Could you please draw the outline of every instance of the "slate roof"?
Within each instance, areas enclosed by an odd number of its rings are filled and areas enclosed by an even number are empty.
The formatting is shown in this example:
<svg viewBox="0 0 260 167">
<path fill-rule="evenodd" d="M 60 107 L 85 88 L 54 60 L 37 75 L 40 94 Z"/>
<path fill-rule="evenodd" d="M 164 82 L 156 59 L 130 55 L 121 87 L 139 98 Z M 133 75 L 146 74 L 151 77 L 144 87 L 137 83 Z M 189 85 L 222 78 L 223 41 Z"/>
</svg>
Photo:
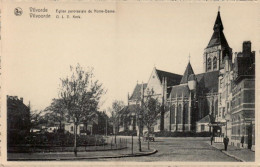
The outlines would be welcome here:
<svg viewBox="0 0 260 167">
<path fill-rule="evenodd" d="M 182 95 L 185 97 L 189 97 L 189 89 L 187 84 L 183 84 L 185 85 L 181 85 L 173 86 L 171 90 L 171 97 L 174 98 L 178 97 L 182 97 Z"/>
<path fill-rule="evenodd" d="M 196 80 L 196 78 L 195 74 L 191 74 L 188 78 L 188 81 Z"/>
<path fill-rule="evenodd" d="M 218 92 L 218 83 L 219 71 L 213 71 L 211 72 L 202 73 L 197 75 L 196 74 L 196 78 L 198 83 L 197 85 L 198 85 L 199 92 L 203 94 L 206 93 L 210 93 L 210 92 L 214 93 Z"/>
<path fill-rule="evenodd" d="M 218 11 L 217 17 L 215 21 L 215 23 L 213 29 L 214 31 L 218 31 L 218 30 L 222 31 L 224 29 L 221 18 L 220 13 L 220 11 Z"/>
<path fill-rule="evenodd" d="M 208 115 L 202 118 L 202 119 L 197 122 L 198 123 L 211 123 L 215 120 L 214 119 L 212 116 Z"/>
<path fill-rule="evenodd" d="M 138 106 L 136 105 L 127 105 L 129 106 L 125 106 L 122 110 L 121 109 L 119 113 L 122 117 L 122 115 L 128 115 L 133 113 L 137 113 L 136 112 L 138 108 Z"/>
<path fill-rule="evenodd" d="M 194 72 L 190 63 L 190 61 L 187 66 L 183 76 L 181 80 L 180 84 L 183 84 L 188 82 L 188 79 L 191 74 L 194 74 Z"/>
<path fill-rule="evenodd" d="M 128 114 L 127 107 L 129 106 L 126 106 L 120 110 L 118 114 L 120 115 L 127 114 Z"/>
<path fill-rule="evenodd" d="M 229 48 L 229 46 L 224 34 L 223 31 L 224 28 L 222 22 L 220 15 L 220 13 L 219 11 L 213 28 L 214 32 L 208 44 L 207 48 L 215 46 L 220 45 L 225 48 Z"/>
<path fill-rule="evenodd" d="M 172 73 L 156 69 L 157 74 L 162 84 L 163 78 L 167 78 L 167 86 L 171 86 L 178 85 L 180 83 L 182 76 L 182 75 Z"/>
<path fill-rule="evenodd" d="M 140 100 L 141 98 L 141 92 L 142 84 L 137 84 L 132 94 L 129 99 L 130 100 Z M 147 83 L 145 83 L 143 84 L 144 90 L 147 86 Z"/>
</svg>

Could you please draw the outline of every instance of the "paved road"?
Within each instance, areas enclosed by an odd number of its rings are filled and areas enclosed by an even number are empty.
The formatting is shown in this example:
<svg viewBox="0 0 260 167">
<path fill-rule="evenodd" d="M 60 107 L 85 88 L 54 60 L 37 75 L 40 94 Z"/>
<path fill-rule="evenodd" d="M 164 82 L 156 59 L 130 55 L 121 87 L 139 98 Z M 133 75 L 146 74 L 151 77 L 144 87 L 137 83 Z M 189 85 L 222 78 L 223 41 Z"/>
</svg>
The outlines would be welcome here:
<svg viewBox="0 0 260 167">
<path fill-rule="evenodd" d="M 156 138 L 156 142 L 151 142 L 151 148 L 155 148 L 159 151 L 155 154 L 149 156 L 137 157 L 113 159 L 104 159 L 101 161 L 142 161 L 146 162 L 155 161 L 219 161 L 223 162 L 226 161 L 233 162 L 237 160 L 226 155 L 217 149 L 216 149 L 212 147 L 208 144 L 205 142 L 210 139 L 208 138 Z M 134 142 L 136 146 L 137 144 L 137 138 L 135 136 Z M 143 147 L 147 147 L 147 143 L 143 143 Z"/>
<path fill-rule="evenodd" d="M 141 162 L 162 161 L 202 161 L 207 162 L 211 161 L 222 162 L 227 161 L 232 162 L 237 160 L 228 156 L 220 151 L 220 150 L 213 147 L 208 144 L 209 138 L 156 138 L 156 142 L 150 142 L 151 149 L 156 149 L 159 151 L 155 154 L 147 156 L 136 157 L 116 158 L 108 159 L 82 160 L 85 161 L 137 161 Z M 65 153 L 35 153 L 31 154 L 15 153 L 9 153 L 8 155 L 10 159 L 17 158 L 36 158 L 34 159 L 42 158 L 46 158 L 53 157 L 51 158 L 68 157 L 72 157 L 74 156 L 73 152 L 68 153 L 64 152 Z M 110 152 L 111 151 L 87 152 L 79 152 L 78 155 L 80 157 L 110 156 L 116 155 L 114 156 L 125 154 L 131 154 L 131 137 L 119 137 L 117 138 L 127 138 L 128 144 L 128 148 L 126 149 L 114 151 Z M 138 150 L 137 137 L 134 137 L 134 153 L 140 152 Z M 147 142 L 142 142 L 143 151 L 147 151 Z"/>
</svg>

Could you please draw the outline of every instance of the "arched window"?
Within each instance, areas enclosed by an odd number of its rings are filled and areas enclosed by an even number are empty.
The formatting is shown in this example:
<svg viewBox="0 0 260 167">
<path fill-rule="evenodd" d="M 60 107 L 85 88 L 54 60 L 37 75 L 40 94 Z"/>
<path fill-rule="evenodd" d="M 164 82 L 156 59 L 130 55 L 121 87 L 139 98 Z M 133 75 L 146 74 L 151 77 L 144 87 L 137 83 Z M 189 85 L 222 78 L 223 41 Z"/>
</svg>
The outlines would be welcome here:
<svg viewBox="0 0 260 167">
<path fill-rule="evenodd" d="M 181 124 L 182 122 L 182 115 L 181 104 L 179 104 L 177 110 L 177 124 Z"/>
<path fill-rule="evenodd" d="M 218 115 L 218 100 L 216 100 L 215 103 L 215 115 L 213 116 Z"/>
<path fill-rule="evenodd" d="M 184 109 L 183 116 L 183 120 L 184 124 L 188 124 L 188 116 L 189 118 L 188 113 L 188 104 L 184 104 Z"/>
<path fill-rule="evenodd" d="M 208 58 L 207 63 L 207 69 L 210 70 L 211 70 L 211 66 L 212 62 L 211 63 L 211 58 Z"/>
<path fill-rule="evenodd" d="M 213 62 L 213 68 L 214 70 L 217 69 L 217 59 L 218 58 L 214 57 Z"/>
<path fill-rule="evenodd" d="M 175 124 L 175 105 L 174 105 L 170 107 L 171 116 L 170 120 L 171 118 L 171 124 Z"/>
</svg>

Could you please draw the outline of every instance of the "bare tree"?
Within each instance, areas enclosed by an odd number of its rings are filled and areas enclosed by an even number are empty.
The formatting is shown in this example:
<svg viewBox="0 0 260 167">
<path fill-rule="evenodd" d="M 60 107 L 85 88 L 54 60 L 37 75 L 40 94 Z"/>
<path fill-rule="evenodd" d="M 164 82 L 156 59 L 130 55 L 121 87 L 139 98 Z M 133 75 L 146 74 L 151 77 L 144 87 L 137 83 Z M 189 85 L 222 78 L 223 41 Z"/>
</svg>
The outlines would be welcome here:
<svg viewBox="0 0 260 167">
<path fill-rule="evenodd" d="M 159 102 L 158 97 L 155 96 L 153 90 L 147 90 L 147 94 L 144 98 L 142 105 L 143 113 L 143 124 L 147 127 L 148 131 L 147 138 L 148 136 L 148 149 L 150 149 L 149 141 L 150 139 L 150 133 L 152 128 L 156 123 L 157 119 L 160 118 L 161 107 L 161 103 Z"/>
<path fill-rule="evenodd" d="M 94 79 L 93 71 L 92 67 L 86 71 L 78 64 L 75 68 L 71 66 L 70 69 L 70 74 L 68 77 L 61 79 L 61 82 L 59 95 L 65 108 L 68 112 L 69 118 L 73 120 L 74 126 L 74 151 L 76 157 L 77 155 L 77 130 L 79 123 L 89 120 L 95 114 L 93 114 L 98 108 L 99 101 L 101 97 L 105 92 L 102 85 L 99 81 Z"/>
</svg>

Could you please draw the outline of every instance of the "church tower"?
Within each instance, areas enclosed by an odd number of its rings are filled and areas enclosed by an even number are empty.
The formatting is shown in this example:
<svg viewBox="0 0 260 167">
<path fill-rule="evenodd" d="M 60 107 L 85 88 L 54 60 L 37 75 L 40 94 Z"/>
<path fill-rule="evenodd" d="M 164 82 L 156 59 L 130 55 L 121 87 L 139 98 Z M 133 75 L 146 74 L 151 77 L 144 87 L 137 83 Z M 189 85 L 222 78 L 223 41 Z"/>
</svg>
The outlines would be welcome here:
<svg viewBox="0 0 260 167">
<path fill-rule="evenodd" d="M 212 36 L 209 42 L 207 47 L 204 50 L 204 57 L 203 64 L 204 72 L 216 71 L 224 68 L 225 61 L 224 63 L 224 57 L 226 57 L 227 56 L 229 60 L 232 60 L 232 49 L 230 48 L 223 32 L 224 27 L 223 26 L 220 14 L 220 12 L 219 10 L 217 16 L 213 29 L 214 31 Z"/>
</svg>

